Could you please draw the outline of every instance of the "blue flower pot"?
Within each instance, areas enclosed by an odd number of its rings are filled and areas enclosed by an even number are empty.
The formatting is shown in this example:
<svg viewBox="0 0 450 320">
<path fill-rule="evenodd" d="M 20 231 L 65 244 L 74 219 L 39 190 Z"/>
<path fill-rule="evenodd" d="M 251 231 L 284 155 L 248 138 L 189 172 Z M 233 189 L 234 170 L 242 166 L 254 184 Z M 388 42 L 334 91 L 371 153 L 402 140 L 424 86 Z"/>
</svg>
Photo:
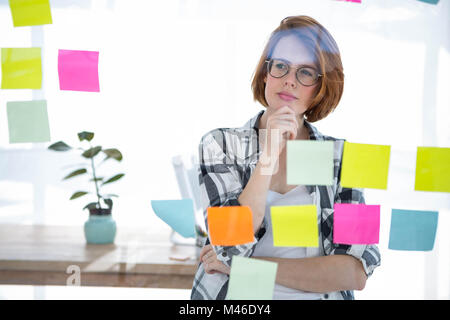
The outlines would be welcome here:
<svg viewBox="0 0 450 320">
<path fill-rule="evenodd" d="M 87 243 L 92 244 L 109 244 L 113 243 L 115 238 L 116 232 L 116 222 L 112 218 L 112 214 L 100 215 L 96 215 L 90 214 L 89 219 L 85 222 L 84 226 L 84 230 L 85 236 Z"/>
</svg>

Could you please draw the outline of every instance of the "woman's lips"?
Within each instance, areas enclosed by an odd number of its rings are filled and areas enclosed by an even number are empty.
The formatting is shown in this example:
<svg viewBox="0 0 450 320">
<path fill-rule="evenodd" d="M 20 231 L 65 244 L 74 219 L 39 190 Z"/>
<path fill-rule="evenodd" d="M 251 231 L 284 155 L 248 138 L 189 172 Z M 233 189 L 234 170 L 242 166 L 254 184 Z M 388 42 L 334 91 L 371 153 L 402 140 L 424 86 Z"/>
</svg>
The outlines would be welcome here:
<svg viewBox="0 0 450 320">
<path fill-rule="evenodd" d="M 278 92 L 278 96 L 283 100 L 289 102 L 297 99 L 297 98 L 287 93 L 283 92 L 279 93 Z"/>
</svg>

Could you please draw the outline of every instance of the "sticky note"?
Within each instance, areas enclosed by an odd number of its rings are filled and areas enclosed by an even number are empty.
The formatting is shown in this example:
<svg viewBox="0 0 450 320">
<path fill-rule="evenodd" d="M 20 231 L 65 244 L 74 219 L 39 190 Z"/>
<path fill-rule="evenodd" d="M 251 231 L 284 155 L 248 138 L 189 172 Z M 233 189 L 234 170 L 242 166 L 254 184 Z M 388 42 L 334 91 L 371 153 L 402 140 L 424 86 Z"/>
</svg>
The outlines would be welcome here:
<svg viewBox="0 0 450 320">
<path fill-rule="evenodd" d="M 419 0 L 417 1 L 425 2 L 431 4 L 436 4 L 440 1 L 438 0 Z"/>
<path fill-rule="evenodd" d="M 14 27 L 25 26 L 32 26 L 37 25 L 52 24 L 52 19 L 50 7 L 49 0 L 9 0 L 9 3 L 11 11 L 13 22 Z"/>
<path fill-rule="evenodd" d="M 415 191 L 421 191 L 450 192 L 450 148 L 428 147 L 418 147 L 417 150 L 415 179 Z"/>
<path fill-rule="evenodd" d="M 333 185 L 333 171 L 334 167 L 333 160 L 334 145 L 333 141 L 294 140 L 292 141 L 287 141 L 287 158 L 286 162 L 287 168 L 287 185 Z"/>
<path fill-rule="evenodd" d="M 100 92 L 99 85 L 98 67 L 99 51 L 64 50 L 59 50 L 58 55 L 58 69 L 60 90 L 83 91 L 90 92 Z"/>
<path fill-rule="evenodd" d="M 42 83 L 41 48 L 33 47 L 29 48 L 1 48 L 2 72 L 2 80 L 1 89 L 41 89 Z"/>
<path fill-rule="evenodd" d="M 253 228 L 252 213 L 250 207 L 246 206 L 228 206 L 224 207 L 211 207 L 207 208 L 207 217 L 208 229 L 211 245 L 230 246 L 238 245 L 253 242 L 254 238 L 253 233 Z"/>
<path fill-rule="evenodd" d="M 334 243 L 345 244 L 377 244 L 379 241 L 380 217 L 380 205 L 348 204 L 335 203 L 334 208 L 334 217 L 333 240 Z"/>
<path fill-rule="evenodd" d="M 278 264 L 274 262 L 243 257 L 235 255 L 232 259 L 229 281 L 226 299 L 229 300 L 272 300 L 274 289 Z"/>
<path fill-rule="evenodd" d="M 341 177 L 341 186 L 347 188 L 362 188 L 383 189 L 387 189 L 389 165 L 390 159 L 390 146 L 353 143 L 346 142 L 344 144 Z"/>
<path fill-rule="evenodd" d="M 271 215 L 274 245 L 275 246 L 283 246 L 291 247 L 295 246 L 302 247 L 318 247 L 318 230 L 317 207 L 314 205 L 300 205 L 298 206 L 271 206 Z"/>
<path fill-rule="evenodd" d="M 182 199 L 180 200 L 152 200 L 151 203 L 153 210 L 158 217 L 170 226 L 170 227 L 181 235 L 186 238 L 190 237 L 195 238 L 195 216 L 193 207 L 193 203 L 192 199 Z"/>
<path fill-rule="evenodd" d="M 47 104 L 45 100 L 37 100 L 33 101 L 21 101 L 7 102 L 7 113 L 9 136 L 9 143 L 25 143 L 46 142 L 50 141 L 50 133 L 47 109 Z"/>
<path fill-rule="evenodd" d="M 429 251 L 433 249 L 436 234 L 438 219 L 438 212 L 434 211 L 402 210 L 400 209 L 392 209 L 389 242 L 388 248 L 394 250 L 417 251 Z"/>
</svg>

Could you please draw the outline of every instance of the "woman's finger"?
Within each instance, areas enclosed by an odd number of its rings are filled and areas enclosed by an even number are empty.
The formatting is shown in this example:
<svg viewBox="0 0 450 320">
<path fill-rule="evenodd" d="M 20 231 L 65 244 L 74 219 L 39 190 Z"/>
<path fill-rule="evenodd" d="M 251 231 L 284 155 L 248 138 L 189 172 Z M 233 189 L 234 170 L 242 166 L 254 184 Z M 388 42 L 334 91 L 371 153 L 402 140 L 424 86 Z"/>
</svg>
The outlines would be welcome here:
<svg viewBox="0 0 450 320">
<path fill-rule="evenodd" d="M 199 260 L 202 261 L 203 256 L 207 253 L 212 249 L 212 247 L 209 243 L 208 245 L 204 246 L 201 251 L 199 256 Z"/>
<path fill-rule="evenodd" d="M 205 262 L 208 260 L 209 260 L 213 257 L 215 257 L 215 253 L 214 255 L 213 251 L 209 251 L 203 255 L 202 261 Z"/>
<path fill-rule="evenodd" d="M 204 263 L 211 264 L 215 263 L 217 260 L 217 258 L 215 257 L 211 257 L 213 256 L 205 258 L 204 259 Z"/>
<path fill-rule="evenodd" d="M 204 267 L 206 273 L 208 274 L 212 274 L 216 273 L 216 272 L 211 264 L 205 264 Z"/>
</svg>

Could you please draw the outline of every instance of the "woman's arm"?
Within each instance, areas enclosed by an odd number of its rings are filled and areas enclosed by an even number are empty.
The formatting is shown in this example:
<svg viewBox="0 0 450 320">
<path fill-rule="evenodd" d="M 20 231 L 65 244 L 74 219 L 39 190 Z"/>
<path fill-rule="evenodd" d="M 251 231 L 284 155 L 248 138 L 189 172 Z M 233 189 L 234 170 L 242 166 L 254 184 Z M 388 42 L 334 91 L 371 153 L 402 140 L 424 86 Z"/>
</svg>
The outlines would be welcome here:
<svg viewBox="0 0 450 320">
<path fill-rule="evenodd" d="M 291 288 L 305 291 L 322 293 L 335 291 L 354 290 L 363 290 L 367 277 L 361 262 L 349 255 L 331 255 L 325 256 L 295 259 L 293 258 L 253 257 L 259 259 L 270 261 L 278 263 L 276 283 Z"/>
<path fill-rule="evenodd" d="M 332 255 L 330 256 L 325 256 L 306 258 L 284 258 L 262 257 L 252 257 L 252 258 L 276 262 L 278 265 L 276 279 L 276 283 L 291 288 L 305 291 L 323 293 L 335 291 L 354 290 L 363 290 L 367 277 L 361 262 L 349 255 Z M 200 256 L 200 260 L 204 265 L 206 273 L 212 274 L 218 272 L 229 275 L 231 270 L 229 266 L 227 266 L 217 259 L 216 253 L 211 245 L 207 245 L 202 250 Z"/>
<path fill-rule="evenodd" d="M 264 152 L 263 152 L 246 186 L 243 190 L 238 199 L 239 203 L 244 206 L 250 206 L 252 213 L 254 235 L 256 234 L 260 228 L 265 214 L 265 208 L 267 195 L 271 180 L 271 174 L 265 173 L 268 169 L 264 164 L 270 162 L 270 157 Z"/>
<path fill-rule="evenodd" d="M 250 178 L 238 199 L 239 203 L 250 207 L 253 215 L 253 223 L 254 235 L 259 229 L 264 219 L 267 196 L 273 174 L 278 170 L 278 165 L 280 154 L 286 145 L 287 137 L 296 138 L 298 127 L 295 117 L 295 113 L 289 107 L 285 106 L 275 111 L 270 110 L 262 117 L 266 116 L 266 123 L 263 123 L 264 130 L 260 129 L 260 134 L 264 134 L 263 141 L 262 153 Z"/>
</svg>

